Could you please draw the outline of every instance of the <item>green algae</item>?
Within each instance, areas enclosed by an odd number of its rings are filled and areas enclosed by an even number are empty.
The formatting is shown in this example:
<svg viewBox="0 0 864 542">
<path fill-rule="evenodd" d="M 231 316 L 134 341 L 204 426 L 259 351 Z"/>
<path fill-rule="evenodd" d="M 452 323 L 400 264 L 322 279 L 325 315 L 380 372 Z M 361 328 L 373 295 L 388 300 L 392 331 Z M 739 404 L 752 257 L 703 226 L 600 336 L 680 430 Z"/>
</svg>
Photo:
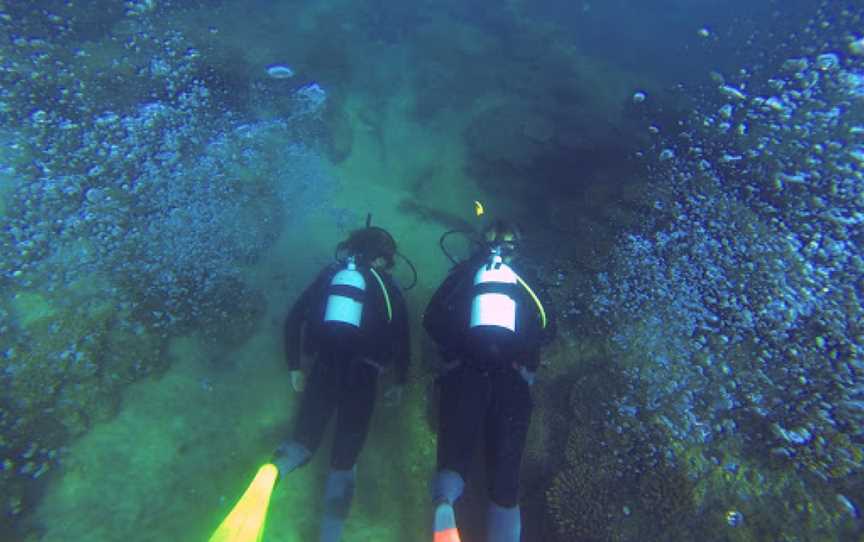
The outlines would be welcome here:
<svg viewBox="0 0 864 542">
<path fill-rule="evenodd" d="M 260 333 L 247 345 L 231 354 L 235 364 L 215 368 L 207 360 L 207 349 L 194 339 L 175 340 L 170 350 L 174 363 L 161 379 L 142 381 L 126 390 L 123 407 L 116 417 L 97 425 L 70 448 L 63 477 L 41 504 L 38 514 L 48 529 L 42 540 L 67 540 L 72 536 L 95 541 L 137 537 L 148 524 L 151 537 L 179 540 L 204 540 L 228 512 L 256 470 L 289 432 L 298 396 L 291 392 L 284 366 L 275 354 L 272 338 Z M 396 541 L 421 538 L 426 522 L 427 485 L 435 441 L 419 420 L 426 414 L 421 393 L 409 393 L 397 416 L 381 407 L 375 417 L 372 434 L 358 462 L 358 490 L 345 532 L 346 539 Z M 329 456 L 330 436 L 310 464 L 279 481 L 271 497 L 265 541 L 294 541 L 315 539 Z M 105 491 L 122 497 L 118 506 L 104 507 Z M 420 439 L 427 444 L 414 447 L 404 434 L 409 424 L 414 428 L 410 438 Z M 393 477 L 394 470 L 406 473 L 405 477 Z"/>
<path fill-rule="evenodd" d="M 50 319 L 56 314 L 56 310 L 46 297 L 34 292 L 20 292 L 11 297 L 11 304 L 15 315 L 19 323 L 25 328 L 29 328 L 41 320 Z"/>
</svg>

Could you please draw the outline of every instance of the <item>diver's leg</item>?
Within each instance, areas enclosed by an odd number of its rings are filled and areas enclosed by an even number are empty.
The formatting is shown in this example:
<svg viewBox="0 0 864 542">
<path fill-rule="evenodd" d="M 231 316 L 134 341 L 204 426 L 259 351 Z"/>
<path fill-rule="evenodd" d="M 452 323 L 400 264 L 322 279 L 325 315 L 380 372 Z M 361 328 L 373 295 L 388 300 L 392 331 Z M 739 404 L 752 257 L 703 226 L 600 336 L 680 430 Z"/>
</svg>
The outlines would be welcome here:
<svg viewBox="0 0 864 542">
<path fill-rule="evenodd" d="M 337 400 L 336 429 L 331 457 L 331 468 L 337 470 L 347 470 L 354 466 L 366 440 L 374 408 L 377 390 L 378 369 L 370 364 L 361 362 L 355 362 L 343 368 L 339 386 L 340 390 Z"/>
<path fill-rule="evenodd" d="M 465 483 L 463 477 L 456 471 L 444 469 L 438 471 L 433 481 L 433 500 L 435 504 L 433 523 L 434 541 L 458 539 L 458 534 L 455 517 L 454 503 L 462 494 Z"/>
<path fill-rule="evenodd" d="M 349 513 L 354 492 L 355 482 L 356 462 L 367 436 L 376 397 L 378 369 L 369 364 L 357 362 L 350 363 L 346 360 L 341 374 L 336 427 L 331 458 L 331 469 L 327 480 L 324 498 L 324 513 L 321 524 L 320 542 L 336 542 L 340 539 L 344 524 Z"/>
<path fill-rule="evenodd" d="M 355 487 L 356 467 L 345 470 L 339 470 L 331 469 L 326 482 L 324 498 L 324 511 L 321 523 L 319 538 L 320 542 L 336 542 L 340 540 L 345 521 L 349 513 Z"/>
<path fill-rule="evenodd" d="M 436 540 L 449 540 L 458 538 L 455 516 L 454 505 L 463 492 L 475 445 L 482 426 L 490 395 L 489 381 L 487 375 L 463 366 L 450 371 L 440 378 L 439 420 L 437 460 L 438 468 L 432 486 L 432 495 L 435 506 L 433 521 L 433 529 Z"/>
<path fill-rule="evenodd" d="M 521 513 L 519 505 L 511 507 L 502 507 L 491 501 L 488 506 L 487 515 L 487 533 L 486 538 L 487 542 L 519 542 L 521 534 Z"/>
<path fill-rule="evenodd" d="M 515 371 L 507 370 L 493 375 L 493 396 L 486 424 L 486 455 L 490 501 L 487 518 L 487 540 L 491 542 L 518 542 L 521 534 L 521 521 L 519 505 L 519 481 L 523 454 L 528 432 L 533 404 L 528 383 Z"/>
<path fill-rule="evenodd" d="M 278 468 L 280 475 L 284 475 L 305 464 L 320 445 L 328 422 L 335 408 L 339 371 L 334 371 L 332 365 L 326 357 L 320 356 L 313 367 L 306 390 L 302 394 L 292 438 L 282 443 L 274 454 L 273 462 Z"/>
<path fill-rule="evenodd" d="M 433 498 L 436 502 L 445 500 L 452 504 L 458 499 L 469 471 L 477 439 L 482 429 L 490 393 L 489 377 L 478 371 L 463 366 L 452 370 L 440 378 L 439 425 L 437 444 L 437 466 L 438 472 L 433 483 Z M 462 483 L 454 483 L 454 474 L 458 476 Z"/>
</svg>

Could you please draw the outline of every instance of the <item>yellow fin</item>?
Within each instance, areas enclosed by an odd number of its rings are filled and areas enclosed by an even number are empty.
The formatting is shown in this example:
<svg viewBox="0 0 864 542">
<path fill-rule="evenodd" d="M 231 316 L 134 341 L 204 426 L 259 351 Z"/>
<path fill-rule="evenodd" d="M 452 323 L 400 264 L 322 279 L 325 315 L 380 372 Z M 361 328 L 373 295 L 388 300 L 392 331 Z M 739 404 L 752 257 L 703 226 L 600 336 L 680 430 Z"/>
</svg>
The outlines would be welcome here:
<svg viewBox="0 0 864 542">
<path fill-rule="evenodd" d="M 238 502 L 210 539 L 210 542 L 258 542 L 262 540 L 267 511 L 271 495 L 278 473 L 277 468 L 272 464 L 266 464 L 260 468 L 254 479 Z"/>
</svg>

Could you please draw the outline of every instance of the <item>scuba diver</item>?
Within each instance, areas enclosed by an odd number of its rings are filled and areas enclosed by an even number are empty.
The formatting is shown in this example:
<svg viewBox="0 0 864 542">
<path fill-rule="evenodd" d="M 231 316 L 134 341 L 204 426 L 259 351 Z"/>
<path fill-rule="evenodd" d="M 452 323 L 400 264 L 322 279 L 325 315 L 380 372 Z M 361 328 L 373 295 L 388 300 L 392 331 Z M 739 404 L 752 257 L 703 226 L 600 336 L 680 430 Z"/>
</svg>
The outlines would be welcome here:
<svg viewBox="0 0 864 542">
<path fill-rule="evenodd" d="M 409 328 L 404 300 L 395 281 L 387 272 L 394 267 L 397 248 L 393 237 L 384 229 L 370 226 L 371 217 L 367 217 L 366 227 L 352 232 L 336 249 L 337 263 L 326 267 L 296 301 L 285 322 L 284 337 L 292 387 L 299 393 L 306 388 L 306 380 L 301 365 L 301 354 L 316 358 L 308 379 L 308 387 L 302 396 L 293 436 L 277 448 L 273 461 L 282 476 L 305 464 L 320 445 L 328 421 L 336 412 L 336 425 L 324 498 L 324 511 L 320 531 L 320 542 L 334 542 L 339 540 L 353 495 L 357 459 L 367 435 L 374 406 L 379 372 L 394 364 L 398 382 L 385 395 L 385 401 L 396 405 L 400 402 L 410 359 Z"/>
<path fill-rule="evenodd" d="M 533 404 L 530 389 L 540 362 L 540 348 L 555 335 L 542 304 L 530 287 L 510 265 L 519 247 L 522 232 L 513 224 L 498 219 L 485 229 L 482 241 L 471 257 L 460 263 L 453 260 L 444 247 L 445 234 L 441 240 L 442 250 L 456 265 L 433 296 L 424 314 L 423 327 L 438 345 L 444 368 L 438 379 L 440 394 L 437 469 L 432 488 L 435 505 L 434 525 L 436 542 L 459 541 L 453 505 L 463 492 L 478 436 L 484 435 L 488 483 L 487 541 L 492 542 L 517 542 L 521 534 L 519 499 L 520 468 Z"/>
</svg>

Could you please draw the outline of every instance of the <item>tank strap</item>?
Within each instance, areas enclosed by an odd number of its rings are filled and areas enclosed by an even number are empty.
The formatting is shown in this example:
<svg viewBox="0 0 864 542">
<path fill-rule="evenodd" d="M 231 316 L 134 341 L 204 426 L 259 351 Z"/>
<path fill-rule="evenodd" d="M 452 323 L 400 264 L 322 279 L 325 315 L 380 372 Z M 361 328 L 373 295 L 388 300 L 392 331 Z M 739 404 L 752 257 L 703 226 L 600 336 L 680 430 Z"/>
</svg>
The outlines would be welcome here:
<svg viewBox="0 0 864 542">
<path fill-rule="evenodd" d="M 370 267 L 369 269 L 372 275 L 374 276 L 380 287 L 384 298 L 387 312 L 387 321 L 389 324 L 392 320 L 392 308 L 390 299 L 388 291 L 380 275 L 376 272 L 374 268 Z"/>
<path fill-rule="evenodd" d="M 515 293 L 516 285 L 511 283 L 493 282 L 485 282 L 475 285 L 473 291 L 474 295 L 491 294 L 501 294 L 513 298 Z"/>
<path fill-rule="evenodd" d="M 363 302 L 365 295 L 365 291 L 354 286 L 340 284 L 335 285 L 330 285 L 328 291 L 329 294 L 349 298 L 358 302 Z"/>
</svg>

